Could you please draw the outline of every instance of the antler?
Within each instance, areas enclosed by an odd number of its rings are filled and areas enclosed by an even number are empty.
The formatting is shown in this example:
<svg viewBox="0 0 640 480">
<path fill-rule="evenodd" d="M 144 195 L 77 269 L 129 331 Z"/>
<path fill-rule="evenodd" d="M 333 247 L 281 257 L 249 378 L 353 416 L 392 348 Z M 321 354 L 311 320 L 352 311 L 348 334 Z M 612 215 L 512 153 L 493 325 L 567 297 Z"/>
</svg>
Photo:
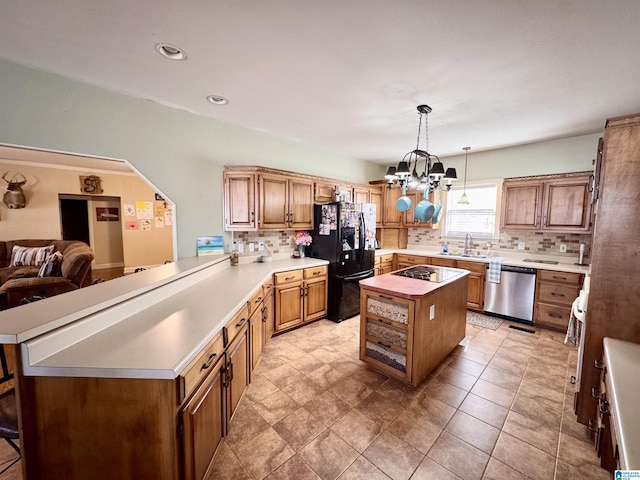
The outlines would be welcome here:
<svg viewBox="0 0 640 480">
<path fill-rule="evenodd" d="M 27 180 L 25 176 L 19 172 L 12 177 L 11 180 L 7 180 L 6 175 L 10 172 L 8 171 L 3 174 L 2 179 L 10 185 L 12 186 L 16 186 L 20 187 L 26 184 Z M 23 177 L 21 181 L 16 181 L 17 176 Z"/>
</svg>

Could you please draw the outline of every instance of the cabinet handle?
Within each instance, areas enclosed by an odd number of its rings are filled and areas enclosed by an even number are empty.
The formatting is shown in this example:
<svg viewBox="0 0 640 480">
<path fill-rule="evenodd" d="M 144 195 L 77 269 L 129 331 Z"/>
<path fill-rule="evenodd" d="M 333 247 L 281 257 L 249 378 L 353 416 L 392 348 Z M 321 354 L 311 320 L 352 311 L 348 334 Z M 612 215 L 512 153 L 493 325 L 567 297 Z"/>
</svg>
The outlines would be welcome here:
<svg viewBox="0 0 640 480">
<path fill-rule="evenodd" d="M 241 327 L 244 323 L 246 320 L 246 318 L 244 317 L 234 326 L 239 327 Z"/>
<path fill-rule="evenodd" d="M 212 353 L 208 358 L 207 362 L 202 365 L 201 370 L 208 369 L 213 363 L 217 355 L 216 353 Z"/>
<path fill-rule="evenodd" d="M 610 413 L 606 408 L 606 404 L 603 408 L 602 404 L 599 408 L 599 412 L 604 416 L 606 416 L 610 415 Z"/>
<path fill-rule="evenodd" d="M 294 279 L 295 277 L 296 276 L 293 276 L 289 277 L 285 277 L 285 281 Z"/>
<path fill-rule="evenodd" d="M 229 384 L 229 382 L 227 370 L 226 368 L 221 368 L 220 373 L 223 378 L 222 383 L 224 388 L 228 388 Z"/>
<path fill-rule="evenodd" d="M 319 271 L 317 271 L 313 273 L 313 276 L 319 275 L 322 273 Z"/>
<path fill-rule="evenodd" d="M 560 297 L 565 297 L 565 295 L 560 293 L 552 292 L 549 293 L 553 296 Z"/>
<path fill-rule="evenodd" d="M 600 393 L 596 388 L 597 387 L 592 387 L 591 392 L 591 396 L 595 399 L 599 399 L 601 398 Z"/>
<path fill-rule="evenodd" d="M 589 419 L 588 424 L 588 430 L 593 433 L 595 433 L 599 430 L 598 429 L 597 427 L 593 427 L 594 422 L 595 423 L 593 419 Z"/>
<path fill-rule="evenodd" d="M 254 220 L 254 212 L 253 211 L 251 212 L 250 213 L 251 218 L 250 216 L 251 219 L 252 224 Z"/>
<path fill-rule="evenodd" d="M 378 295 L 380 299 L 381 298 L 389 300 L 393 300 L 393 298 L 391 297 L 386 296 L 382 295 Z"/>
<path fill-rule="evenodd" d="M 255 301 L 255 304 L 260 304 L 258 303 L 262 302 L 262 297 L 258 297 Z"/>
<path fill-rule="evenodd" d="M 605 368 L 605 363 L 597 359 L 595 360 L 594 361 L 594 367 L 599 370 L 604 370 Z"/>
<path fill-rule="evenodd" d="M 386 344 L 380 341 L 377 341 L 377 344 L 389 349 L 391 349 L 391 345 L 390 344 Z"/>
<path fill-rule="evenodd" d="M 549 313 L 549 316 L 552 318 L 562 319 L 564 318 L 563 316 L 559 314 Z"/>
<path fill-rule="evenodd" d="M 378 320 L 380 323 L 385 324 L 391 326 L 392 326 L 392 322 L 390 321 L 385 321 L 381 319 L 378 319 Z"/>
<path fill-rule="evenodd" d="M 233 363 L 231 362 L 229 362 L 226 369 L 227 370 L 228 380 L 230 383 L 233 379 Z"/>
<path fill-rule="evenodd" d="M 556 280 L 567 280 L 567 278 L 565 277 L 561 277 L 553 276 L 552 278 Z"/>
</svg>

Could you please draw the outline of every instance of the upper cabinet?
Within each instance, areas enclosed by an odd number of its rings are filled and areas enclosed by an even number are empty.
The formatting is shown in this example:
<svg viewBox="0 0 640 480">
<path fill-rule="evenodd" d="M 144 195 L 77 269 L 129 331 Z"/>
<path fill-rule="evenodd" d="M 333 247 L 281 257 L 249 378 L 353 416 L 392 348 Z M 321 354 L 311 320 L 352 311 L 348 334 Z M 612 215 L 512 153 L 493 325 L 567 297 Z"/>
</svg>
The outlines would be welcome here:
<svg viewBox="0 0 640 480">
<path fill-rule="evenodd" d="M 256 176 L 254 173 L 242 172 L 225 172 L 224 179 L 224 218 L 225 230 L 235 230 L 244 231 L 253 230 L 257 229 L 256 212 Z"/>
<path fill-rule="evenodd" d="M 592 179 L 591 172 L 579 172 L 574 174 L 541 176 L 529 179 L 506 179 L 503 184 L 501 226 L 501 230 L 526 230 L 568 232 L 578 233 L 590 231 L 591 224 L 590 220 Z"/>
<path fill-rule="evenodd" d="M 313 229 L 313 180 L 298 178 L 290 178 L 286 176 L 270 174 L 259 174 L 258 179 L 259 202 L 260 206 L 259 224 L 260 230 Z"/>
<path fill-rule="evenodd" d="M 326 203 L 335 201 L 336 189 L 340 182 L 329 179 L 257 166 L 241 166 L 237 167 L 226 167 L 224 173 L 224 226 L 226 231 L 272 231 L 313 229 L 313 206 L 317 203 Z M 375 203 L 377 207 L 377 223 L 381 224 L 382 208 L 382 193 L 381 188 L 351 185 L 338 187 L 341 192 L 347 192 L 347 202 L 356 194 L 358 203 Z"/>
</svg>

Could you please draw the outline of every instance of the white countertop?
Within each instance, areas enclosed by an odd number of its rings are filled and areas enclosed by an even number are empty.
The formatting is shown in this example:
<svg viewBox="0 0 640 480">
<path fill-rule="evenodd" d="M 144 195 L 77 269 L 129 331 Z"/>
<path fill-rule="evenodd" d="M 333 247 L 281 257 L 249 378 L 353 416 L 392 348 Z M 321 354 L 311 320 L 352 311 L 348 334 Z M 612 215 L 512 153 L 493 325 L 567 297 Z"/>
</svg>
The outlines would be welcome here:
<svg viewBox="0 0 640 480">
<path fill-rule="evenodd" d="M 35 303 L 15 308 L 13 318 L 40 318 L 42 322 L 35 321 L 26 329 L 12 325 L 12 331 L 0 330 L 1 334 L 16 337 L 21 344 L 25 375 L 113 377 L 118 378 L 176 378 L 228 321 L 242 304 L 248 301 L 255 290 L 277 272 L 328 264 L 323 260 L 309 258 L 274 260 L 268 263 L 245 263 L 232 267 L 226 257 L 220 260 L 187 259 L 177 262 L 165 271 L 152 273 L 155 269 L 148 270 Z M 64 297 L 68 310 L 62 313 L 60 304 L 50 307 L 55 299 Z M 8 327 L 11 323 L 6 315 L 0 321 L 0 327 Z M 48 333 L 36 337 L 32 334 L 37 330 L 44 330 Z M 100 307 L 89 307 L 96 299 Z M 77 300 L 81 304 L 72 307 Z"/>
<path fill-rule="evenodd" d="M 618 439 L 618 446 L 620 461 L 620 468 L 626 470 L 640 470 L 640 415 L 638 415 L 638 399 L 640 392 L 638 377 L 638 371 L 640 367 L 640 344 L 633 343 L 606 337 L 603 341 L 604 349 L 604 360 L 611 390 L 607 390 L 607 398 L 614 411 L 612 418 Z"/>
<path fill-rule="evenodd" d="M 376 250 L 376 256 L 395 253 L 412 255 L 448 258 L 483 263 L 488 263 L 492 258 L 501 257 L 506 259 L 503 263 L 504 265 L 528 267 L 537 269 L 552 270 L 573 273 L 588 273 L 589 269 L 589 265 L 578 265 L 566 257 L 561 257 L 542 255 L 492 251 L 490 256 L 485 258 L 467 257 L 457 254 L 444 254 L 439 251 L 427 248 L 412 245 L 409 249 L 380 249 Z M 556 264 L 552 264 L 537 262 L 524 262 L 523 259 L 550 260 L 559 262 Z"/>
</svg>

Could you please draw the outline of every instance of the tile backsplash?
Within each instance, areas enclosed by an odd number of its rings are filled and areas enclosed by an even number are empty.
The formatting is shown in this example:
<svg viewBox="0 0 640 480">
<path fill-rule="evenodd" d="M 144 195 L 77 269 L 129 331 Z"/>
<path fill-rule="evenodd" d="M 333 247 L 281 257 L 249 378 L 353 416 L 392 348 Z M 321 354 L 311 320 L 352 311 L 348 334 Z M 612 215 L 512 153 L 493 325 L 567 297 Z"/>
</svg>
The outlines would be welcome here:
<svg viewBox="0 0 640 480">
<path fill-rule="evenodd" d="M 293 239 L 295 231 L 254 232 L 234 232 L 234 240 L 238 243 L 244 243 L 244 255 L 263 254 L 258 249 L 258 243 L 262 241 L 272 254 L 283 253 L 292 253 L 296 248 Z M 250 252 L 248 247 L 249 242 L 255 244 L 255 252 Z"/>
<path fill-rule="evenodd" d="M 517 252 L 544 255 L 563 256 L 575 258 L 579 255 L 580 244 L 585 243 L 585 260 L 589 260 L 591 247 L 591 234 L 578 234 L 543 232 L 513 231 L 511 232 L 501 232 L 499 240 L 491 239 L 491 251 L 497 253 L 501 251 L 517 253 Z M 409 228 L 408 233 L 408 246 L 420 245 L 442 251 L 443 244 L 448 243 L 450 250 L 464 250 L 464 239 L 440 238 L 440 230 Z M 473 250 L 487 250 L 487 240 L 482 239 L 474 239 Z M 566 245 L 566 252 L 560 253 L 560 244 Z M 519 250 L 518 246 L 521 241 L 525 244 L 525 250 Z"/>
</svg>

